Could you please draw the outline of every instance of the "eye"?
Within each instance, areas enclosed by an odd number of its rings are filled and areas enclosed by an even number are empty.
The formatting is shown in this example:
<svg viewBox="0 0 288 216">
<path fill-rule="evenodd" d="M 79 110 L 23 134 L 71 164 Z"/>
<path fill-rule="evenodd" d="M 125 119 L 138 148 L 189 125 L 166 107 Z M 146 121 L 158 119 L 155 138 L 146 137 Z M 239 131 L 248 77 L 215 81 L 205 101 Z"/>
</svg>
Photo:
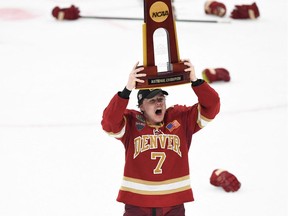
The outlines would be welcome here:
<svg viewBox="0 0 288 216">
<path fill-rule="evenodd" d="M 156 98 L 148 100 L 148 103 L 151 104 L 161 103 L 165 101 L 165 97 L 160 97 Z"/>
</svg>

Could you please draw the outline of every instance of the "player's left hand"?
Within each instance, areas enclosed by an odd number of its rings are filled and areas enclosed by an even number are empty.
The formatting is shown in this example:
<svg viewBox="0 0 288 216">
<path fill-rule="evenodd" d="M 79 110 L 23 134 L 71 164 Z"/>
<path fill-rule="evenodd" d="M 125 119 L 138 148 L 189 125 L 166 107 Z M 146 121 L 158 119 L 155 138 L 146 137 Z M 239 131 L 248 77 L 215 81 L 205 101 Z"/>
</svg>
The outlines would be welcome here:
<svg viewBox="0 0 288 216">
<path fill-rule="evenodd" d="M 241 184 L 235 176 L 226 170 L 217 169 L 213 171 L 212 174 L 210 178 L 210 183 L 215 186 L 220 186 L 227 192 L 233 192 L 238 191 L 241 186 Z"/>
<path fill-rule="evenodd" d="M 193 65 L 190 61 L 189 59 L 182 59 L 181 61 L 185 63 L 183 64 L 187 66 L 186 70 L 185 68 L 184 71 L 189 72 L 190 72 L 190 81 L 196 81 L 197 79 L 195 72 L 195 69 Z"/>
</svg>

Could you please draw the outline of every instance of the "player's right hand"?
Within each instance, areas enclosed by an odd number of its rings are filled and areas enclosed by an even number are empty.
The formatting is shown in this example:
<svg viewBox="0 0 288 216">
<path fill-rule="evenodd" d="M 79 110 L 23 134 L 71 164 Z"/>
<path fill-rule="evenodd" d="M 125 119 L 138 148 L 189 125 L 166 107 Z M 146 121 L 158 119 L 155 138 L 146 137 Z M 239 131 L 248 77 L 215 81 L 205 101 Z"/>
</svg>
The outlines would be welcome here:
<svg viewBox="0 0 288 216">
<path fill-rule="evenodd" d="M 138 67 L 139 61 L 134 65 L 134 66 L 132 70 L 129 75 L 128 81 L 126 87 L 128 90 L 132 91 L 136 86 L 136 82 L 143 83 L 144 83 L 144 80 L 141 79 L 141 77 L 145 77 L 147 75 L 144 73 L 139 73 L 144 70 L 144 67 Z"/>
</svg>

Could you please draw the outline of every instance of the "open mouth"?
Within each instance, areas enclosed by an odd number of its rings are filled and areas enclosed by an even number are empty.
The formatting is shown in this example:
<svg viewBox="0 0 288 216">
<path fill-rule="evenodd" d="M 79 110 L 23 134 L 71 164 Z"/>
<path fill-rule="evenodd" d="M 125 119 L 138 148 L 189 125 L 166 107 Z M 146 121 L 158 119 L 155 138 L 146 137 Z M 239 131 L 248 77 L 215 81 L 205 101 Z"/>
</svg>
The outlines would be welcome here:
<svg viewBox="0 0 288 216">
<path fill-rule="evenodd" d="M 156 115 L 161 115 L 162 113 L 162 109 L 157 109 L 155 112 Z"/>
</svg>

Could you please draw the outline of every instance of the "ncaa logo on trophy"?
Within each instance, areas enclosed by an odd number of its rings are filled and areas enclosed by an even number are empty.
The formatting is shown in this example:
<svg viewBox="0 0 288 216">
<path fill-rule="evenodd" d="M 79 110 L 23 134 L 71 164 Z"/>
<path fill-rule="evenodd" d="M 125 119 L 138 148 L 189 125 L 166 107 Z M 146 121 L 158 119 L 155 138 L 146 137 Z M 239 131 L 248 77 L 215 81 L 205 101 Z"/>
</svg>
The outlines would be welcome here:
<svg viewBox="0 0 288 216">
<path fill-rule="evenodd" d="M 139 89 L 145 89 L 169 86 L 190 83 L 189 72 L 183 71 L 186 67 L 183 62 L 180 61 L 176 29 L 176 25 L 171 4 L 171 0 L 164 0 L 160 1 L 150 0 L 144 0 L 144 22 L 142 30 L 143 34 L 143 65 L 144 69 L 143 73 L 148 74 L 143 79 L 145 83 L 137 83 L 136 88 Z"/>
</svg>

